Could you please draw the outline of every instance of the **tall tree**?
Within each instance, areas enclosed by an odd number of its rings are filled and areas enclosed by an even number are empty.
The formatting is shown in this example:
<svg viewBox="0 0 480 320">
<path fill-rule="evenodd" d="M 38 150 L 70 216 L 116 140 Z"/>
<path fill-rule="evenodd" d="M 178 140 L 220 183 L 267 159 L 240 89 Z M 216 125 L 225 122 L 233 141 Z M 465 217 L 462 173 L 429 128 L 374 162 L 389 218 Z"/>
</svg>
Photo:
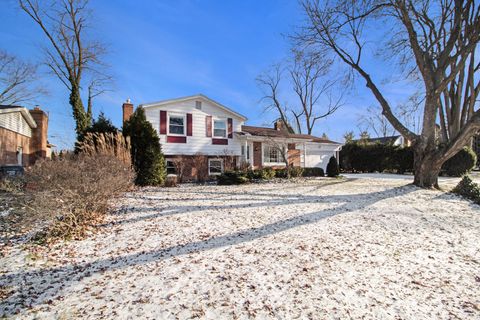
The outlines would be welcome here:
<svg viewBox="0 0 480 320">
<path fill-rule="evenodd" d="M 358 121 L 360 126 L 365 127 L 368 131 L 372 130 L 376 137 L 384 137 L 391 136 L 395 135 L 396 131 L 383 114 L 381 108 L 380 109 L 376 106 L 369 106 L 359 117 Z"/>
<path fill-rule="evenodd" d="M 303 52 L 295 52 L 295 56 L 293 65 L 289 67 L 289 71 L 293 85 L 293 90 L 297 96 L 299 107 L 295 108 L 291 110 L 297 125 L 299 133 L 304 128 L 307 134 L 312 134 L 314 128 L 317 121 L 334 113 L 341 105 L 342 97 L 333 98 L 332 93 L 332 88 L 337 81 L 327 77 L 328 72 L 331 61 L 315 56 L 308 55 Z"/>
<path fill-rule="evenodd" d="M 140 106 L 124 124 L 122 130 L 123 135 L 130 137 L 131 147 L 131 160 L 136 173 L 135 183 L 142 186 L 149 185 L 163 185 L 166 175 L 166 164 L 159 140 L 158 134 L 151 124 L 146 118 L 144 109 Z"/>
<path fill-rule="evenodd" d="M 265 92 L 262 100 L 269 101 L 265 110 L 275 110 L 282 121 L 287 124 L 289 130 L 293 132 L 312 134 L 317 121 L 334 113 L 341 105 L 342 97 L 333 97 L 332 92 L 332 88 L 337 82 L 328 77 L 329 61 L 323 60 L 316 56 L 294 51 L 293 54 L 293 60 L 283 64 L 277 64 L 257 78 L 257 82 Z M 296 96 L 295 102 L 291 102 L 291 106 L 280 100 L 282 84 Z M 295 126 L 295 131 L 289 124 L 293 122 Z"/>
<path fill-rule="evenodd" d="M 257 82 L 264 92 L 264 96 L 262 98 L 263 101 L 267 101 L 267 104 L 265 108 L 266 111 L 273 110 L 278 114 L 278 120 L 281 120 L 285 125 L 287 129 L 290 133 L 294 133 L 294 131 L 290 124 L 288 113 L 288 108 L 285 103 L 280 102 L 280 86 L 284 69 L 280 64 L 275 64 L 267 71 L 258 76 L 256 79 Z"/>
<path fill-rule="evenodd" d="M 353 142 L 353 141 L 355 137 L 355 136 L 353 131 L 350 131 L 346 132 L 343 136 L 345 143 L 349 143 Z"/>
<path fill-rule="evenodd" d="M 438 186 L 438 177 L 442 164 L 462 149 L 480 128 L 480 115 L 478 97 L 480 90 L 479 63 L 476 57 L 477 46 L 480 36 L 480 5 L 473 0 L 442 0 L 438 1 L 418 0 L 371 0 L 353 1 L 345 0 L 329 1 L 303 0 L 302 6 L 308 21 L 294 37 L 300 47 L 330 54 L 347 67 L 351 73 L 362 78 L 382 108 L 383 114 L 396 130 L 411 141 L 414 151 L 414 185 L 430 188 Z M 424 96 L 421 132 L 417 134 L 408 128 L 393 111 L 385 91 L 379 86 L 378 79 L 371 75 L 364 62 L 365 58 L 372 44 L 386 49 L 390 57 L 399 62 L 408 77 L 416 79 L 415 83 Z M 372 38 L 380 33 L 379 24 L 384 31 L 379 39 Z"/>
<path fill-rule="evenodd" d="M 92 117 L 92 102 L 94 97 L 103 92 L 102 86 L 111 79 L 102 72 L 104 65 L 100 58 L 105 52 L 105 47 L 100 43 L 92 40 L 88 33 L 90 14 L 88 7 L 88 0 L 19 0 L 19 4 L 22 10 L 41 28 L 49 43 L 44 49 L 46 64 L 53 73 L 69 90 L 69 100 L 76 125 L 76 133 L 80 134 L 91 125 Z M 82 97 L 82 89 L 87 90 L 87 105 L 86 109 Z"/>
<path fill-rule="evenodd" d="M 17 57 L 8 53 L 4 50 L 0 50 L 0 104 L 12 104 L 10 105 L 32 102 L 42 94 L 46 93 L 44 89 L 38 84 L 37 67 L 36 65 L 23 61 Z"/>
</svg>

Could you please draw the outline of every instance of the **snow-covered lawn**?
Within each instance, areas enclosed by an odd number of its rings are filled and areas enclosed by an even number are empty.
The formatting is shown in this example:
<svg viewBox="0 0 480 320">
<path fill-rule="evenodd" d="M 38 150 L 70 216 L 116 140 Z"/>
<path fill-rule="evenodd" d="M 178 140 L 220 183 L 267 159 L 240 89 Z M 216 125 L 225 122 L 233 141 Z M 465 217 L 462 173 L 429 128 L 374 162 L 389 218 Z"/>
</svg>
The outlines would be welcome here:
<svg viewBox="0 0 480 320">
<path fill-rule="evenodd" d="M 273 183 L 239 186 L 183 186 L 172 189 L 146 189 L 117 201 L 118 211 L 107 218 L 107 223 L 87 239 L 59 244 L 47 250 L 27 251 L 20 245 L 9 246 L 0 260 L 0 315 L 28 318 L 116 318 L 187 319 L 191 318 L 224 319 L 266 318 L 339 319 L 478 319 L 480 315 L 480 207 L 447 193 L 417 189 L 401 180 L 377 179 L 330 180 L 320 179 L 291 183 Z"/>
</svg>

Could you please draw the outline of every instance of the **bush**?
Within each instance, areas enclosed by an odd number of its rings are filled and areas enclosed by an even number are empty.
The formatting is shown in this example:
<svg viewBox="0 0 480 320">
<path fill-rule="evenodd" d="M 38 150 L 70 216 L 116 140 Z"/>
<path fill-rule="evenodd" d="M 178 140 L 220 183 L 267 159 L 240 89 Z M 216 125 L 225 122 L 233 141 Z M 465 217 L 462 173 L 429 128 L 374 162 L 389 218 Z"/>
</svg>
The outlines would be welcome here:
<svg viewBox="0 0 480 320">
<path fill-rule="evenodd" d="M 333 156 L 332 156 L 329 161 L 327 165 L 327 173 L 328 177 L 337 177 L 339 174 L 339 167 L 336 158 Z"/>
<path fill-rule="evenodd" d="M 477 161 L 477 157 L 474 151 L 471 148 L 465 147 L 454 156 L 445 162 L 442 167 L 442 170 L 449 176 L 459 177 L 471 171 L 475 166 Z"/>
<path fill-rule="evenodd" d="M 275 170 L 273 168 L 269 167 L 266 167 L 260 170 L 261 178 L 261 179 L 266 180 L 270 180 L 274 178 L 275 176 Z"/>
<path fill-rule="evenodd" d="M 275 177 L 278 178 L 287 178 L 288 174 L 287 176 L 287 170 L 285 169 L 278 169 L 276 170 L 275 171 Z"/>
<path fill-rule="evenodd" d="M 76 153 L 81 153 L 93 157 L 99 154 L 113 156 L 117 158 L 126 164 L 131 165 L 131 149 L 129 137 L 125 137 L 119 132 L 115 132 L 113 133 L 85 133 L 83 136 L 83 140 L 76 143 Z"/>
<path fill-rule="evenodd" d="M 303 168 L 299 167 L 290 167 L 290 177 L 301 177 L 303 174 Z"/>
<path fill-rule="evenodd" d="M 136 175 L 135 183 L 142 186 L 149 185 L 163 185 L 166 175 L 166 171 L 164 158 L 159 141 L 159 137 L 149 121 L 146 120 L 145 114 L 143 108 L 139 107 L 133 114 L 129 120 L 124 123 L 123 134 L 130 137 L 131 143 L 131 152 L 132 162 Z"/>
<path fill-rule="evenodd" d="M 247 177 L 247 173 L 242 171 L 227 171 L 217 177 L 217 181 L 219 185 L 235 185 L 248 183 L 251 180 Z"/>
<path fill-rule="evenodd" d="M 315 167 L 306 167 L 308 168 L 303 168 L 303 174 L 301 174 L 305 177 L 324 177 L 325 175 L 323 168 Z"/>
<path fill-rule="evenodd" d="M 132 187 L 134 176 L 130 164 L 126 164 L 114 156 L 104 155 L 89 156 L 81 154 L 77 155 L 66 156 L 54 161 L 37 161 L 34 166 L 27 170 L 25 174 L 27 201 L 29 210 L 27 217 L 43 222 L 44 226 L 34 239 L 43 241 L 53 238 L 69 238 L 82 236 L 87 228 L 95 222 L 102 219 L 108 208 L 110 199 L 114 196 L 126 191 Z"/>
<path fill-rule="evenodd" d="M 393 163 L 390 164 L 389 168 L 396 170 L 397 173 L 402 174 L 403 174 L 408 171 L 413 172 L 414 156 L 413 149 L 410 147 L 399 147 L 395 149 L 393 159 Z"/>
<path fill-rule="evenodd" d="M 276 175 L 276 171 L 270 167 L 266 167 L 262 169 L 252 170 L 247 171 L 246 175 L 249 180 L 269 180 L 273 179 Z"/>
<path fill-rule="evenodd" d="M 387 171 L 401 173 L 408 171 L 413 171 L 413 151 L 411 147 L 402 147 L 375 143 L 377 144 L 363 144 L 352 142 L 343 146 L 340 155 L 340 166 L 343 171 L 352 172 L 380 172 Z"/>
<path fill-rule="evenodd" d="M 79 142 L 83 142 L 87 134 L 115 134 L 120 131 L 113 125 L 111 121 L 105 116 L 103 112 L 101 112 L 98 117 L 96 121 L 94 118 L 92 125 L 85 130 L 85 131 L 78 135 L 77 143 Z M 78 152 L 77 145 L 76 143 L 75 150 L 77 154 Z"/>
<path fill-rule="evenodd" d="M 460 195 L 468 199 L 473 201 L 475 203 L 480 205 L 480 186 L 476 183 L 473 182 L 470 177 L 466 176 L 464 176 L 457 186 L 452 190 L 452 192 Z"/>
</svg>

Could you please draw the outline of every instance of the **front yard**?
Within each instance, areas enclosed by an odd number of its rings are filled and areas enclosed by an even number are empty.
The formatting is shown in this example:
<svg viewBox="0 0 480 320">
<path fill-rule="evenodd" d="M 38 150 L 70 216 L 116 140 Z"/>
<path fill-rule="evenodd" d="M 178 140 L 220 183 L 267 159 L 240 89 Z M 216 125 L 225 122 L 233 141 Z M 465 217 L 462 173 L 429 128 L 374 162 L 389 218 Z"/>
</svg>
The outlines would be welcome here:
<svg viewBox="0 0 480 320">
<path fill-rule="evenodd" d="M 211 319 L 234 318 L 293 318 L 464 319 L 480 318 L 480 207 L 447 193 L 417 189 L 401 180 L 358 179 L 336 180 L 327 178 L 285 183 L 272 183 L 238 186 L 183 186 L 171 189 L 145 189 L 141 192 L 128 195 L 117 203 L 117 210 L 97 232 L 84 240 L 58 244 L 48 249 L 27 250 L 20 244 L 5 247 L 0 262 L 0 317 L 16 315 L 22 318 L 124 318 L 181 319 L 198 317 Z"/>
</svg>

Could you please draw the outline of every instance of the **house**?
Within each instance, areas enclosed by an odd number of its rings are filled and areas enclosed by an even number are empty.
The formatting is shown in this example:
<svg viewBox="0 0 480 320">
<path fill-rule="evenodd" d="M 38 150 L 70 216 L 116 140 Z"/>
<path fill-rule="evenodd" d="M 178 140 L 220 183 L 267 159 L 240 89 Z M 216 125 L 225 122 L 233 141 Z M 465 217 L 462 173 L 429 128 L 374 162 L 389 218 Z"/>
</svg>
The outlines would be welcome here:
<svg viewBox="0 0 480 320">
<path fill-rule="evenodd" d="M 289 133 L 279 121 L 273 128 L 258 127 L 245 125 L 247 118 L 233 110 L 201 94 L 191 96 L 140 104 L 144 108 L 147 120 L 151 123 L 158 133 L 167 164 L 167 171 L 171 173 L 178 172 L 179 163 L 183 164 L 182 175 L 187 178 L 193 178 L 199 174 L 200 167 L 205 166 L 204 170 L 208 170 L 208 175 L 215 175 L 227 170 L 247 166 L 253 169 L 257 169 L 265 167 L 285 167 L 287 161 L 290 166 L 325 168 L 331 156 L 338 157 L 342 144 L 310 135 Z M 134 106 L 128 99 L 123 105 L 123 121 L 128 120 L 133 112 Z"/>
<path fill-rule="evenodd" d="M 396 135 L 392 136 L 380 137 L 375 138 L 361 139 L 353 140 L 353 142 L 375 143 L 397 146 L 405 147 L 411 145 L 410 141 L 401 135 Z"/>
<path fill-rule="evenodd" d="M 0 166 L 28 166 L 33 164 L 37 159 L 46 158 L 50 152 L 47 140 L 48 121 L 48 117 L 46 113 L 36 106 L 32 111 L 20 106 L 6 105 L 0 105 Z"/>
</svg>

